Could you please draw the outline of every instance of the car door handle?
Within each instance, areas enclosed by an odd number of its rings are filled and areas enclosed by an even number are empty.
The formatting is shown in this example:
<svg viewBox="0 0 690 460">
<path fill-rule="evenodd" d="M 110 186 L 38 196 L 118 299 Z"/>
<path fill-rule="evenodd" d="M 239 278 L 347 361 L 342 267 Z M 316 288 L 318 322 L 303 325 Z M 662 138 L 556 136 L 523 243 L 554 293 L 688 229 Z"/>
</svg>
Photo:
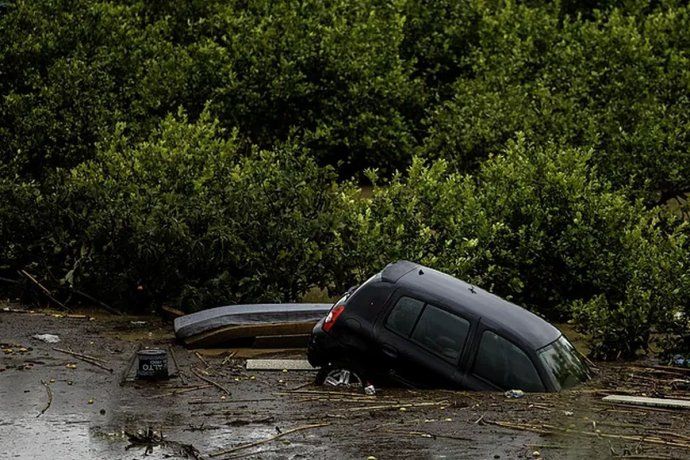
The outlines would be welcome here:
<svg viewBox="0 0 690 460">
<path fill-rule="evenodd" d="M 385 355 L 390 358 L 397 358 L 398 354 L 397 349 L 389 345 L 382 345 L 382 350 Z"/>
</svg>

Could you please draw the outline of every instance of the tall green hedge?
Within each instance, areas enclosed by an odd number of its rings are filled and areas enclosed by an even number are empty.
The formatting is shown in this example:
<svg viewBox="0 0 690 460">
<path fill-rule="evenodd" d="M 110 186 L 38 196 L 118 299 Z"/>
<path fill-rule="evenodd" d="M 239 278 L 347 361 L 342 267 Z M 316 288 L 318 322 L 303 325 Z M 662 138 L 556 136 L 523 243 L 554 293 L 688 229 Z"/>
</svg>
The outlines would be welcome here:
<svg viewBox="0 0 690 460">
<path fill-rule="evenodd" d="M 553 320 L 567 321 L 575 317 L 593 339 L 595 351 L 602 356 L 632 356 L 639 348 L 647 345 L 654 329 L 670 321 L 673 313 L 690 312 L 687 257 L 690 248 L 686 224 L 679 226 L 663 208 L 646 209 L 640 201 L 633 202 L 599 175 L 593 166 L 595 153 L 571 149 L 564 150 L 552 145 L 543 148 L 530 144 L 521 137 L 503 153 L 485 161 L 476 175 L 453 173 L 443 159 L 428 165 L 421 159 L 415 160 L 410 170 L 375 188 L 370 200 L 351 202 L 355 209 L 348 221 L 347 232 L 340 235 L 351 256 L 345 272 L 371 273 L 389 261 L 403 258 L 418 261 L 476 283 Z"/>
<path fill-rule="evenodd" d="M 597 165 L 616 188 L 630 186 L 635 195 L 654 203 L 689 190 L 688 92 L 690 35 L 689 7 L 681 2 L 517 2 L 385 0 L 178 2 L 174 5 L 139 1 L 6 1 L 0 16 L 0 158 L 11 163 L 22 177 L 42 179 L 62 168 L 70 168 L 94 157 L 96 143 L 119 122 L 127 122 L 133 138 L 144 139 L 163 117 L 181 107 L 195 120 L 207 104 L 225 129 L 239 128 L 242 139 L 264 148 L 298 137 L 320 164 L 333 164 L 341 177 L 358 176 L 368 167 L 376 167 L 387 176 L 408 166 L 414 154 L 450 160 L 452 167 L 472 171 L 483 159 L 502 150 L 518 131 L 525 132 L 534 144 L 557 142 L 566 147 L 595 148 Z"/>
<path fill-rule="evenodd" d="M 580 2 L 445 0 L 268 1 L 260 0 L 145 2 L 138 0 L 17 0 L 0 3 L 0 275 L 11 276 L 27 266 L 52 286 L 72 287 L 135 310 L 169 301 L 193 310 L 230 302 L 296 300 L 313 286 L 337 290 L 370 274 L 398 257 L 416 260 L 469 279 L 554 320 L 574 319 L 589 332 L 601 356 L 629 356 L 647 345 L 658 329 L 686 337 L 689 307 L 688 228 L 659 205 L 690 190 L 690 7 L 682 2 L 602 1 Z M 350 180 L 377 183 L 371 198 L 362 198 Z"/>
</svg>

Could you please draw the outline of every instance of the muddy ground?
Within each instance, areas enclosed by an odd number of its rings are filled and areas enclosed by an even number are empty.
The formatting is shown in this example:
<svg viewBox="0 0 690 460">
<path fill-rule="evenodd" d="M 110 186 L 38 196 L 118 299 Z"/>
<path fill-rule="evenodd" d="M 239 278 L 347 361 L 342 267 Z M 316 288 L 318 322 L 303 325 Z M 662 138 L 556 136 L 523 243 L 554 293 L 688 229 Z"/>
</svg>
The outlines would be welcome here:
<svg viewBox="0 0 690 460">
<path fill-rule="evenodd" d="M 520 399 L 507 399 L 503 394 L 379 389 L 375 396 L 329 390 L 313 385 L 314 373 L 307 371 L 248 372 L 243 368 L 244 360 L 224 353 L 214 356 L 193 353 L 174 342 L 171 325 L 157 318 L 130 318 L 87 314 L 84 318 L 57 317 L 48 312 L 14 313 L 0 312 L 0 458 L 38 459 L 247 458 L 471 458 L 690 458 L 690 412 L 617 406 L 601 401 L 603 395 L 615 393 L 690 398 L 690 392 L 672 388 L 674 379 L 690 378 L 685 371 L 651 367 L 653 361 L 600 366 L 599 376 L 585 387 L 559 394 L 532 394 Z M 179 365 L 179 376 L 162 383 L 128 382 L 128 370 L 138 347 L 171 348 Z M 112 372 L 55 350 L 53 346 L 100 358 L 98 362 Z M 61 342 L 52 346 L 31 337 L 43 333 L 57 334 Z M 200 377 L 216 383 L 228 390 L 229 394 Z"/>
</svg>

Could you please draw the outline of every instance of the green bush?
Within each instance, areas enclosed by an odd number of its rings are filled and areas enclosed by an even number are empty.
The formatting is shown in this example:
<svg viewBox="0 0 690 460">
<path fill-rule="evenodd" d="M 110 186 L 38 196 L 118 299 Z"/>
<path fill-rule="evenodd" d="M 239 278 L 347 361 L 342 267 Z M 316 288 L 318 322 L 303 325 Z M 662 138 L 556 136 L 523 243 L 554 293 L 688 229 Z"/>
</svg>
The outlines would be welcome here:
<svg viewBox="0 0 690 460">
<path fill-rule="evenodd" d="M 448 159 L 463 170 L 475 167 L 490 155 L 500 152 L 517 131 L 525 132 L 532 142 L 544 144 L 549 142 L 595 150 L 593 160 L 600 173 L 616 187 L 623 188 L 652 202 L 661 202 L 690 189 L 690 160 L 686 127 L 690 121 L 690 108 L 686 82 L 689 75 L 690 9 L 686 6 L 660 8 L 642 16 L 618 8 L 606 13 L 596 13 L 591 21 L 575 18 L 561 19 L 547 9 L 509 3 L 496 11 L 486 9 L 477 23 L 477 41 L 470 47 L 472 71 L 464 73 L 453 84 L 454 96 L 430 111 L 425 149 L 431 157 Z"/>
<path fill-rule="evenodd" d="M 590 336 L 593 345 L 593 354 L 597 357 L 606 358 L 633 357 L 639 349 L 649 350 L 654 341 L 669 349 L 688 351 L 690 345 L 687 320 L 690 307 L 688 300 L 690 293 L 690 271 L 687 266 L 688 242 L 687 226 L 683 225 L 670 235 L 664 235 L 656 228 L 657 235 L 641 237 L 639 230 L 626 232 L 622 237 L 631 255 L 622 267 L 627 279 L 620 298 L 610 298 L 600 295 L 588 300 L 578 300 L 571 304 L 575 320 Z"/>
<path fill-rule="evenodd" d="M 54 285 L 61 283 L 134 308 L 170 300 L 191 309 L 238 301 L 295 300 L 311 286 L 341 289 L 399 257 L 420 261 L 487 287 L 553 319 L 575 318 L 591 335 L 600 356 L 630 356 L 664 330 L 684 340 L 690 315 L 687 227 L 655 206 L 690 190 L 690 6 L 682 2 L 602 1 L 558 2 L 383 0 L 278 2 L 265 0 L 146 2 L 138 0 L 19 0 L 0 4 L 0 272 L 7 275 L 27 266 Z M 341 178 L 363 178 L 365 169 L 377 186 L 371 199 L 363 199 Z"/>
<path fill-rule="evenodd" d="M 355 209 L 348 224 L 349 233 L 339 235 L 350 252 L 354 273 L 370 273 L 388 261 L 403 258 L 419 261 L 478 284 L 544 315 L 551 320 L 568 320 L 574 315 L 593 336 L 595 351 L 608 357 L 620 353 L 628 356 L 647 343 L 652 328 L 665 320 L 667 314 L 682 306 L 682 298 L 674 283 L 686 270 L 682 256 L 687 253 L 681 232 L 672 237 L 658 224 L 658 210 L 647 211 L 641 203 L 631 203 L 623 193 L 615 191 L 591 166 L 593 154 L 572 149 L 562 150 L 552 145 L 543 148 L 530 145 L 521 138 L 501 155 L 485 161 L 475 177 L 451 172 L 442 160 L 427 167 L 422 160 L 416 159 L 406 177 L 396 175 L 391 182 L 376 188 L 370 201 L 352 203 Z"/>
<path fill-rule="evenodd" d="M 36 224 L 46 217 L 42 211 L 42 195 L 36 184 L 26 183 L 14 178 L 0 176 L 0 274 L 19 268 L 33 260 L 31 254 L 38 241 L 43 238 L 42 231 Z"/>
<path fill-rule="evenodd" d="M 245 301 L 294 301 L 313 285 L 320 285 L 330 269 L 334 227 L 338 225 L 336 197 L 340 189 L 333 181 L 333 171 L 319 167 L 295 146 L 287 144 L 268 152 L 241 144 L 235 135 L 223 136 L 215 122 L 204 114 L 197 123 L 189 123 L 183 115 L 176 119 L 168 116 L 147 141 L 130 143 L 121 126 L 109 142 L 101 146 L 95 160 L 85 163 L 72 172 L 67 187 L 68 212 L 74 231 L 71 244 L 65 250 L 70 268 L 65 280 L 90 292 L 99 292 L 101 297 L 126 302 L 136 289 L 143 289 L 150 302 L 173 301 L 185 308 L 198 308 Z M 252 155 L 242 155 L 244 149 L 252 149 Z"/>
<path fill-rule="evenodd" d="M 21 156 L 22 177 L 42 179 L 58 168 L 71 168 L 94 157 L 96 142 L 119 122 L 127 122 L 132 137 L 142 141 L 166 114 L 182 105 L 194 120 L 209 100 L 214 113 L 228 129 L 236 127 L 253 143 L 268 149 L 297 133 L 305 139 L 320 162 L 338 165 L 342 175 L 356 174 L 365 166 L 391 167 L 406 164 L 416 143 L 414 126 L 422 117 L 424 105 L 422 85 L 411 76 L 412 65 L 400 57 L 404 20 L 398 5 L 375 1 L 333 2 L 308 1 L 302 4 L 269 1 L 183 2 L 173 8 L 153 2 L 109 2 L 82 0 L 73 2 L 19 1 L 4 5 L 0 21 L 0 97 L 0 133 L 5 140 L 0 148 L 0 160 Z"/>
</svg>

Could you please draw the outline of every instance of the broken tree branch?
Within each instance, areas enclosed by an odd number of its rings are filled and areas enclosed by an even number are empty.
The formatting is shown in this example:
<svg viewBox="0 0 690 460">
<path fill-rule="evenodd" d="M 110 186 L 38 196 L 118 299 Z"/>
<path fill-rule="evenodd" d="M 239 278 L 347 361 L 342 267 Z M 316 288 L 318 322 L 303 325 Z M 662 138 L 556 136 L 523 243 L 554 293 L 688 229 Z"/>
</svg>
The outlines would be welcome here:
<svg viewBox="0 0 690 460">
<path fill-rule="evenodd" d="M 548 435 L 557 434 L 583 435 L 603 438 L 618 439 L 660 445 L 690 449 L 690 444 L 668 441 L 646 435 L 630 435 L 610 433 L 585 431 L 556 427 L 552 425 L 544 424 L 539 426 L 498 421 L 487 421 L 484 423 L 492 424 L 501 427 L 525 431 L 529 431 Z"/>
<path fill-rule="evenodd" d="M 195 352 L 195 356 L 202 362 L 207 369 L 209 367 L 209 363 L 203 358 L 199 352 Z"/>
<path fill-rule="evenodd" d="M 199 390 L 208 388 L 213 385 L 208 384 L 204 384 L 206 385 L 201 385 L 193 387 L 178 389 L 173 390 L 173 391 L 149 397 L 148 399 L 154 399 L 171 396 Z"/>
<path fill-rule="evenodd" d="M 63 349 L 54 347 L 52 349 L 59 352 L 71 355 L 80 360 L 88 363 L 108 371 L 112 373 L 114 370 L 100 363 L 99 361 L 104 362 L 102 359 L 89 356 L 90 355 L 85 355 L 68 350 Z"/>
<path fill-rule="evenodd" d="M 20 275 L 24 276 L 26 278 L 41 290 L 46 297 L 52 302 L 58 306 L 62 309 L 67 311 L 71 311 L 71 309 L 53 297 L 52 293 L 45 287 L 35 278 L 23 269 L 18 271 Z"/>
<path fill-rule="evenodd" d="M 311 429 L 328 426 L 331 424 L 329 423 L 322 423 L 318 424 L 305 425 L 291 429 L 270 437 L 263 440 L 245 444 L 229 449 L 224 450 L 209 454 L 210 457 L 216 457 L 221 455 L 225 455 L 230 453 L 264 444 L 296 432 Z"/>
<path fill-rule="evenodd" d="M 170 354 L 178 374 L 180 378 L 183 385 L 187 385 L 187 382 L 181 369 L 178 364 L 175 353 L 173 347 L 169 347 Z"/>
<path fill-rule="evenodd" d="M 218 383 L 202 375 L 196 368 L 192 368 L 192 373 L 200 379 L 214 386 L 230 396 L 232 394 L 229 390 Z"/>
<path fill-rule="evenodd" d="M 3 277 L 0 276 L 0 282 L 5 282 L 11 284 L 19 284 L 20 282 L 16 280 L 11 279 Z"/>
<path fill-rule="evenodd" d="M 93 361 L 104 363 L 105 361 L 104 359 L 84 354 L 79 353 L 64 349 L 56 347 L 53 347 L 53 350 L 68 354 L 73 356 L 82 358 Z"/>
<path fill-rule="evenodd" d="M 116 315 L 121 316 L 125 314 L 119 310 L 112 307 L 105 303 L 82 291 L 72 288 L 67 288 L 72 292 L 94 303 L 110 313 Z"/>
<path fill-rule="evenodd" d="M 52 403 L 53 397 L 52 391 L 48 382 L 41 380 L 41 384 L 46 388 L 48 399 L 46 406 L 42 409 L 40 413 L 36 416 L 37 418 L 44 414 L 50 407 Z"/>
</svg>

